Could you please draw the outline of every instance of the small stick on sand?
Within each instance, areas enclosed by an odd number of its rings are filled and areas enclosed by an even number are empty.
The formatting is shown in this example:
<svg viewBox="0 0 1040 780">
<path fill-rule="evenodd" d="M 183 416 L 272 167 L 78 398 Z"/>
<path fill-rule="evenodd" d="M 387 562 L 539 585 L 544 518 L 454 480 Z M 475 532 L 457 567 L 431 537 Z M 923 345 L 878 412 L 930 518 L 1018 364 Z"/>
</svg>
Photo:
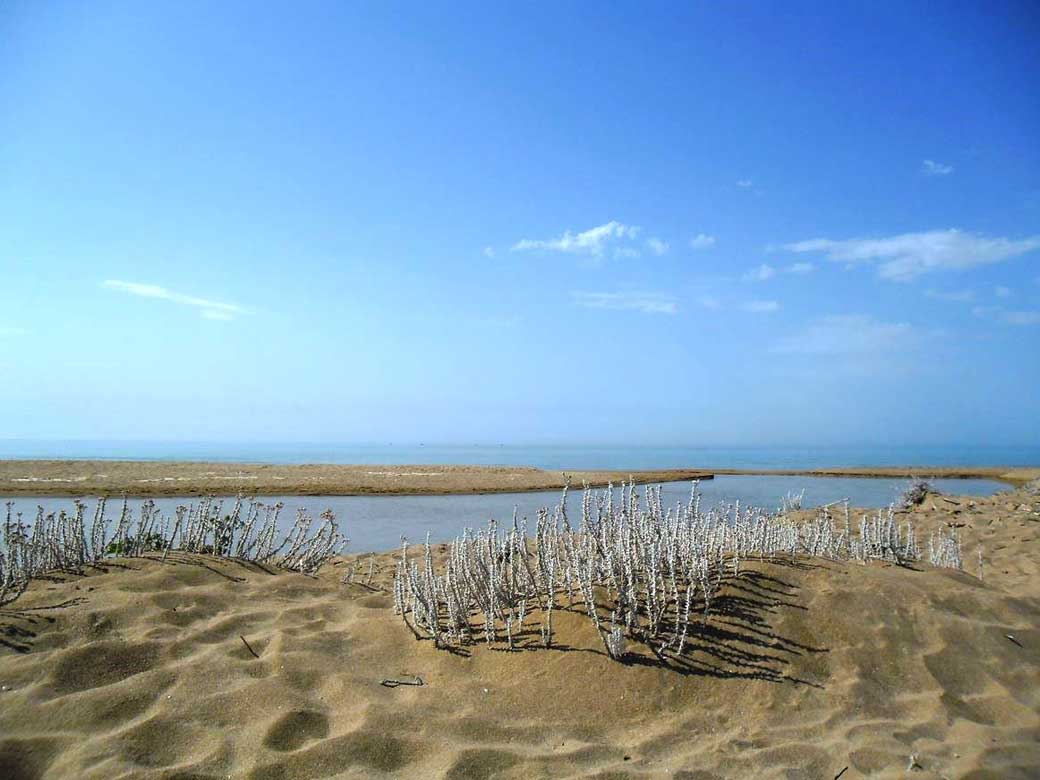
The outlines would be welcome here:
<svg viewBox="0 0 1040 780">
<path fill-rule="evenodd" d="M 1022 648 L 1024 648 L 1024 647 L 1013 635 L 1009 634 L 1004 636 L 1008 639 L 1013 643 L 1018 646 Z"/>
<path fill-rule="evenodd" d="M 392 679 L 388 678 L 382 680 L 380 684 L 384 687 L 393 688 L 400 686 L 424 686 L 425 684 L 424 679 L 417 675 L 413 681 Z"/>
<path fill-rule="evenodd" d="M 836 776 L 835 774 L 834 780 L 839 780 L 840 777 L 847 771 L 849 767 L 845 766 Z"/>
<path fill-rule="evenodd" d="M 244 636 L 240 635 L 240 638 L 246 647 L 249 651 L 255 658 L 259 659 L 260 657 L 253 649 L 246 640 Z"/>
</svg>

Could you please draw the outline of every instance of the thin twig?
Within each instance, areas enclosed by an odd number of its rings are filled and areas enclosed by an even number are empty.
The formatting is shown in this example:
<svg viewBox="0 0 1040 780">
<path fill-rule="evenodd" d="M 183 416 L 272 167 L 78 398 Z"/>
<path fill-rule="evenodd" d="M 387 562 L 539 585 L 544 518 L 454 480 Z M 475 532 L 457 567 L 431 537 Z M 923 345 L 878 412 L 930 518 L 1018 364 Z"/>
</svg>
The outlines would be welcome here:
<svg viewBox="0 0 1040 780">
<path fill-rule="evenodd" d="M 839 780 L 840 777 L 847 771 L 849 767 L 845 766 L 836 776 L 835 774 L 834 780 Z"/>
<path fill-rule="evenodd" d="M 244 636 L 240 635 L 240 638 L 246 647 L 249 651 L 255 658 L 259 659 L 260 657 L 253 649 L 246 640 Z"/>
</svg>

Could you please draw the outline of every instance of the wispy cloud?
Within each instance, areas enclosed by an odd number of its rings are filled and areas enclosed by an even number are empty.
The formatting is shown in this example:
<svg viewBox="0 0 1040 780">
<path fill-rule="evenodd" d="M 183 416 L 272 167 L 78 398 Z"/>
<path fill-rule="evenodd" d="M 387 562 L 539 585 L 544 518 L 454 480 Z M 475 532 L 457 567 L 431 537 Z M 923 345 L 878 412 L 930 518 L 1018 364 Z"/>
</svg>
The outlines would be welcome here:
<svg viewBox="0 0 1040 780">
<path fill-rule="evenodd" d="M 657 293 L 624 292 L 620 293 L 598 292 L 573 292 L 572 296 L 577 304 L 587 308 L 629 310 L 633 310 L 648 314 L 665 314 L 674 315 L 678 309 L 676 302 L 669 296 Z"/>
<path fill-rule="evenodd" d="M 975 299 L 974 291 L 969 290 L 941 291 L 930 289 L 925 291 L 925 296 L 929 298 L 950 302 L 969 302 Z"/>
<path fill-rule="evenodd" d="M 484 246 L 483 252 L 484 256 L 490 259 L 494 258 L 496 255 L 496 251 L 493 246 Z"/>
<path fill-rule="evenodd" d="M 762 264 L 743 275 L 742 279 L 749 282 L 758 281 L 765 281 L 772 278 L 776 275 L 776 269 L 767 264 Z"/>
<path fill-rule="evenodd" d="M 1009 287 L 997 285 L 994 289 L 994 296 L 1002 298 L 1006 298 L 1011 296 L 1012 292 Z"/>
<path fill-rule="evenodd" d="M 702 233 L 699 233 L 689 241 L 690 248 L 694 250 L 704 250 L 713 246 L 716 242 L 716 237 Z"/>
<path fill-rule="evenodd" d="M 762 282 L 773 278 L 779 274 L 805 275 L 815 270 L 815 266 L 811 263 L 807 262 L 798 262 L 782 268 L 777 268 L 764 263 L 742 275 L 742 280 L 746 282 Z"/>
<path fill-rule="evenodd" d="M 944 176 L 950 174 L 954 171 L 954 166 L 943 164 L 935 161 L 926 159 L 922 161 L 922 170 L 926 175 L 935 176 Z"/>
<path fill-rule="evenodd" d="M 661 256 L 668 252 L 670 247 L 668 243 L 656 237 L 649 237 L 646 242 L 647 247 L 655 256 Z"/>
<path fill-rule="evenodd" d="M 720 302 L 716 298 L 709 296 L 702 296 L 698 302 L 703 308 L 714 310 L 720 308 Z"/>
<path fill-rule="evenodd" d="M 29 332 L 25 329 L 20 327 L 6 326 L 0 326 L 0 337 L 9 337 L 25 335 Z"/>
<path fill-rule="evenodd" d="M 741 179 L 736 181 L 736 186 L 743 189 L 750 189 L 753 185 L 753 181 L 750 179 Z"/>
<path fill-rule="evenodd" d="M 774 313 L 780 309 L 780 305 L 777 301 L 771 300 L 753 300 L 741 304 L 741 308 L 745 311 L 752 313 Z"/>
<path fill-rule="evenodd" d="M 523 239 L 517 242 L 511 247 L 511 251 L 523 251 L 542 250 L 576 254 L 582 254 L 600 257 L 607 247 L 628 240 L 636 238 L 641 229 L 637 226 L 629 226 L 614 220 L 601 225 L 573 235 L 569 230 L 558 238 L 540 240 L 530 239 Z"/>
<path fill-rule="evenodd" d="M 906 349 L 917 345 L 922 335 L 912 326 L 906 322 L 892 323 L 879 322 L 866 314 L 824 316 L 813 321 L 799 333 L 777 341 L 770 351 L 780 354 L 831 355 L 882 353 Z"/>
<path fill-rule="evenodd" d="M 230 303 L 177 293 L 157 285 L 145 284 L 115 280 L 107 280 L 102 283 L 103 287 L 141 297 L 162 300 L 182 305 L 198 308 L 202 316 L 208 319 L 221 320 L 230 320 L 246 311 L 242 306 Z"/>
<path fill-rule="evenodd" d="M 883 278 L 898 281 L 908 281 L 926 273 L 937 271 L 964 270 L 1009 259 L 1040 248 L 1040 235 L 1018 240 L 1003 238 L 991 238 L 954 229 L 903 234 L 884 238 L 857 238 L 842 240 L 819 238 L 784 245 L 785 250 L 796 253 L 822 253 L 828 260 L 854 265 L 860 263 L 877 263 L 879 275 Z"/>
</svg>

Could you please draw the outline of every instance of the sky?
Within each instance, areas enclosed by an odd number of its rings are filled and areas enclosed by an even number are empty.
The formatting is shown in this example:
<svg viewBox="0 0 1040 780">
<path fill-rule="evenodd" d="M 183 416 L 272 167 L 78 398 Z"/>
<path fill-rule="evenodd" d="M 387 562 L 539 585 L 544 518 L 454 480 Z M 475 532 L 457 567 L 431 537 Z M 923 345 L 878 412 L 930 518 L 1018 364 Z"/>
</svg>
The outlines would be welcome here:
<svg viewBox="0 0 1040 780">
<path fill-rule="evenodd" d="M 676 445 L 1037 444 L 1040 434 L 1040 11 L 1034 2 L 825 4 L 800 2 L 451 4 L 300 2 L 13 2 L 0 11 L 0 438 Z"/>
</svg>

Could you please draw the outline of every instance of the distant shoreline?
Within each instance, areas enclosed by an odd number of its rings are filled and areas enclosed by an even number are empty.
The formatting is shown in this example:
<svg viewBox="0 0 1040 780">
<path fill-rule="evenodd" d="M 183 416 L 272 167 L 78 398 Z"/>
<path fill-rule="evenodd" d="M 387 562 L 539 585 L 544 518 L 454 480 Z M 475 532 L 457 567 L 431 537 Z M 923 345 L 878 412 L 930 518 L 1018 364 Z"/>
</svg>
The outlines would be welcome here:
<svg viewBox="0 0 1040 780">
<path fill-rule="evenodd" d="M 338 465 L 326 464 L 286 465 L 214 462 L 105 460 L 18 460 L 0 460 L 0 495 L 81 496 L 118 496 L 149 497 L 246 494 L 253 495 L 437 495 L 505 493 L 559 490 L 569 483 L 574 489 L 586 484 L 597 486 L 633 480 L 638 484 L 710 479 L 717 475 L 836 477 L 990 479 L 1017 486 L 1040 477 L 1040 467 L 1010 467 L 996 466 L 956 467 L 906 466 L 790 469 L 549 470 L 520 466 L 414 465 Z"/>
</svg>

